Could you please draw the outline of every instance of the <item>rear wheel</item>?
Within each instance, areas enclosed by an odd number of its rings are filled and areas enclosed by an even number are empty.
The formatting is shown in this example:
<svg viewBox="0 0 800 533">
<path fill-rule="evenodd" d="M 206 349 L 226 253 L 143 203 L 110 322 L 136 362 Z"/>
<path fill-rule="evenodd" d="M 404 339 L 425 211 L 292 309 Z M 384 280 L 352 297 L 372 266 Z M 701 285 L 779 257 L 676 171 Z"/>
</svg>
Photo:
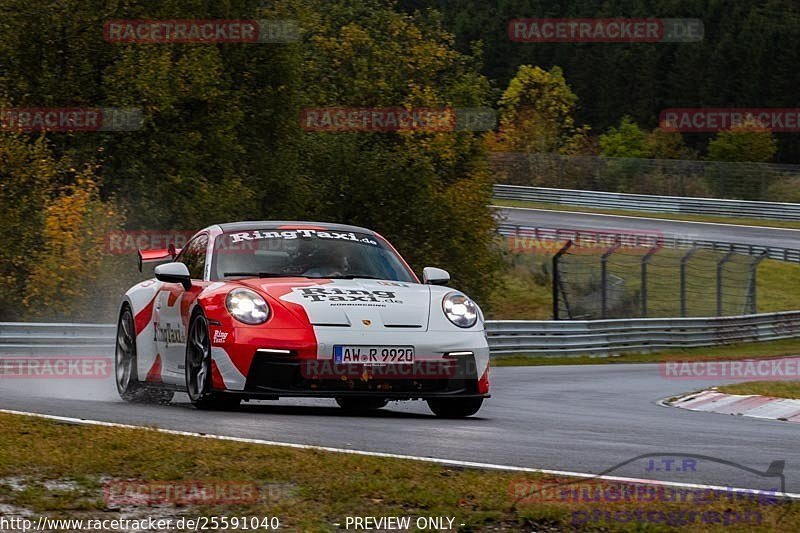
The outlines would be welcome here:
<svg viewBox="0 0 800 533">
<path fill-rule="evenodd" d="M 115 380 L 118 392 L 121 398 L 130 402 L 137 402 L 168 403 L 172 400 L 174 393 L 170 391 L 165 391 L 147 387 L 138 380 L 136 342 L 136 336 L 133 315 L 130 307 L 126 304 L 121 312 L 118 323 L 115 353 Z"/>
<path fill-rule="evenodd" d="M 436 415 L 443 418 L 463 418 L 473 415 L 478 412 L 482 405 L 484 398 L 453 398 L 431 399 L 427 400 L 428 405 L 432 412 Z"/>
<path fill-rule="evenodd" d="M 241 399 L 236 396 L 212 390 L 211 346 L 207 320 L 202 313 L 198 313 L 191 319 L 187 341 L 185 372 L 187 392 L 191 402 L 196 408 L 207 410 L 213 409 L 222 410 L 233 409 L 239 406 Z"/>
<path fill-rule="evenodd" d="M 339 406 L 346 411 L 354 413 L 374 411 L 382 408 L 389 404 L 387 400 L 380 398 L 358 397 L 340 397 L 335 399 Z"/>
</svg>

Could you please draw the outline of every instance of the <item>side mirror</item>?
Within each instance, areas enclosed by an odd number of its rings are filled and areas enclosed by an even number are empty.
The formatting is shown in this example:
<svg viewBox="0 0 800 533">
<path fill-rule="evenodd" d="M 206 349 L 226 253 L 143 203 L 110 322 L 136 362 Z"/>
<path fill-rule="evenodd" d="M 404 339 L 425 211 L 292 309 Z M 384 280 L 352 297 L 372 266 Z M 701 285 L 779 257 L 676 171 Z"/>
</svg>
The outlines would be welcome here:
<svg viewBox="0 0 800 533">
<path fill-rule="evenodd" d="M 190 274 L 187 267 L 184 263 L 176 262 L 172 262 L 156 266 L 154 270 L 156 278 L 160 281 L 168 283 L 181 283 L 185 290 L 189 290 L 192 287 Z"/>
<path fill-rule="evenodd" d="M 449 273 L 443 269 L 432 267 L 425 267 L 423 270 L 423 282 L 426 284 L 438 285 L 442 285 L 447 283 L 451 280 Z"/>
</svg>

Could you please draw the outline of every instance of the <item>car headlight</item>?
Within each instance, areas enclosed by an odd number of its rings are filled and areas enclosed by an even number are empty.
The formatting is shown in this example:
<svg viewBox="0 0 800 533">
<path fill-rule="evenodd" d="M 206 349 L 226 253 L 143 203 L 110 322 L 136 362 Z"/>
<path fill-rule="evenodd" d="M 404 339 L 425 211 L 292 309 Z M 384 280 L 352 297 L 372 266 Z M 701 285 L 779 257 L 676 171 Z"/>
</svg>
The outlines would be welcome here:
<svg viewBox="0 0 800 533">
<path fill-rule="evenodd" d="M 479 311 L 477 305 L 470 299 L 461 293 L 451 292 L 446 295 L 443 301 L 443 310 L 448 319 L 455 325 L 459 327 L 466 328 L 472 327 L 477 321 Z"/>
<path fill-rule="evenodd" d="M 255 325 L 263 323 L 269 318 L 270 310 L 266 300 L 252 290 L 240 288 L 232 290 L 228 295 L 226 299 L 226 306 L 231 315 L 237 320 L 246 324 Z"/>
</svg>

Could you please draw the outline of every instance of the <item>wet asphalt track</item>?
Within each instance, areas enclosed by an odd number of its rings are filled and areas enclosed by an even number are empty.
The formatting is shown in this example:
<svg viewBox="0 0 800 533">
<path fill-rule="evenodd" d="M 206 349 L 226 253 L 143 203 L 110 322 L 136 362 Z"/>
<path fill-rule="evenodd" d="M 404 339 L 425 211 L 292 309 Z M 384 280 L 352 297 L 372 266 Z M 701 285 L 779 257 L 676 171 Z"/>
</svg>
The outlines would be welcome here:
<svg viewBox="0 0 800 533">
<path fill-rule="evenodd" d="M 585 230 L 611 230 L 615 231 L 630 230 L 675 236 L 687 240 L 706 240 L 729 243 L 749 244 L 794 249 L 800 249 L 800 229 L 786 229 L 686 222 L 634 217 L 623 217 L 571 212 L 530 209 L 499 208 L 495 210 L 507 223 L 525 226 L 535 226 L 546 228 L 580 229 Z"/>
<path fill-rule="evenodd" d="M 666 397 L 703 387 L 709 382 L 667 380 L 660 376 L 658 365 L 606 365 L 506 368 L 493 368 L 493 395 L 476 417 L 462 420 L 441 420 L 432 416 L 423 402 L 396 402 L 370 416 L 345 416 L 331 400 L 290 399 L 244 405 L 240 412 L 202 412 L 193 409 L 181 393 L 170 406 L 131 405 L 118 400 L 112 380 L 46 383 L 17 380 L 0 381 L 0 407 L 10 409 L 113 422 L 267 440 L 539 468 L 596 473 L 608 471 L 612 475 L 770 490 L 775 482 L 733 466 L 707 461 L 698 462 L 697 472 L 649 472 L 643 459 L 616 470 L 613 466 L 645 453 L 682 457 L 691 454 L 711 456 L 763 471 L 775 460 L 785 460 L 786 492 L 800 492 L 800 424 L 752 419 L 662 407 L 656 403 Z"/>
<path fill-rule="evenodd" d="M 493 368 L 491 397 L 476 417 L 462 420 L 441 420 L 432 416 L 423 402 L 394 403 L 371 416 L 345 416 L 331 400 L 292 399 L 246 404 L 239 412 L 201 412 L 193 409 L 182 394 L 169 406 L 129 405 L 118 399 L 112 380 L 63 381 L 0 380 L 0 408 L 163 428 L 296 443 L 528 467 L 760 489 L 776 488 L 776 478 L 764 478 L 741 467 L 764 471 L 772 461 L 785 461 L 785 491 L 800 493 L 800 424 L 754 419 L 661 407 L 657 401 L 719 382 L 667 380 L 660 375 L 658 365 L 611 365 L 507 368 Z M 548 211 L 502 210 L 510 222 L 547 227 L 655 230 L 700 238 L 800 248 L 800 232 L 612 217 Z M 736 463 L 740 466 L 700 459 L 694 471 L 681 471 L 675 467 L 647 470 L 648 460 L 639 460 L 620 467 L 614 467 L 644 453 L 675 457 L 697 454 Z"/>
</svg>

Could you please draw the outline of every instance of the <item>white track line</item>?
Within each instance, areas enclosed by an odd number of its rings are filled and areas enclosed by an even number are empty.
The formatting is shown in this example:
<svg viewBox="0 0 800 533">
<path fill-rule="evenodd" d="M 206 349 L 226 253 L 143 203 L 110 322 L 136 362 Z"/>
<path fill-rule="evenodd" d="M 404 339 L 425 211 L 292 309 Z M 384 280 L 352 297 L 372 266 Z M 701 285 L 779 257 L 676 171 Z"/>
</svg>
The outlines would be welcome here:
<svg viewBox="0 0 800 533">
<path fill-rule="evenodd" d="M 74 424 L 154 431 L 166 434 L 272 446 L 374 457 L 417 461 L 449 466 L 513 472 L 534 473 L 589 479 L 600 479 L 608 481 L 654 485 L 680 488 L 713 490 L 731 493 L 757 494 L 763 491 L 752 489 L 665 481 L 594 474 L 513 466 L 439 458 L 415 456 L 311 445 L 199 433 L 131 425 L 37 413 L 0 409 L 0 413 L 40 418 Z M 782 493 L 781 497 L 800 500 L 800 493 Z"/>
<path fill-rule="evenodd" d="M 667 218 L 657 218 L 626 215 L 618 215 L 603 213 L 598 213 L 574 211 L 566 211 L 555 209 L 513 207 L 494 205 L 490 205 L 491 208 L 500 209 L 531 211 L 565 214 L 571 214 L 592 216 L 643 220 L 654 221 L 662 223 L 667 222 L 672 222 L 684 224 L 691 224 L 706 225 L 739 228 L 746 228 L 764 230 L 800 232 L 800 229 L 779 227 L 775 226 L 763 226 L 743 225 L 724 223 L 718 223 L 695 221 Z"/>
</svg>

